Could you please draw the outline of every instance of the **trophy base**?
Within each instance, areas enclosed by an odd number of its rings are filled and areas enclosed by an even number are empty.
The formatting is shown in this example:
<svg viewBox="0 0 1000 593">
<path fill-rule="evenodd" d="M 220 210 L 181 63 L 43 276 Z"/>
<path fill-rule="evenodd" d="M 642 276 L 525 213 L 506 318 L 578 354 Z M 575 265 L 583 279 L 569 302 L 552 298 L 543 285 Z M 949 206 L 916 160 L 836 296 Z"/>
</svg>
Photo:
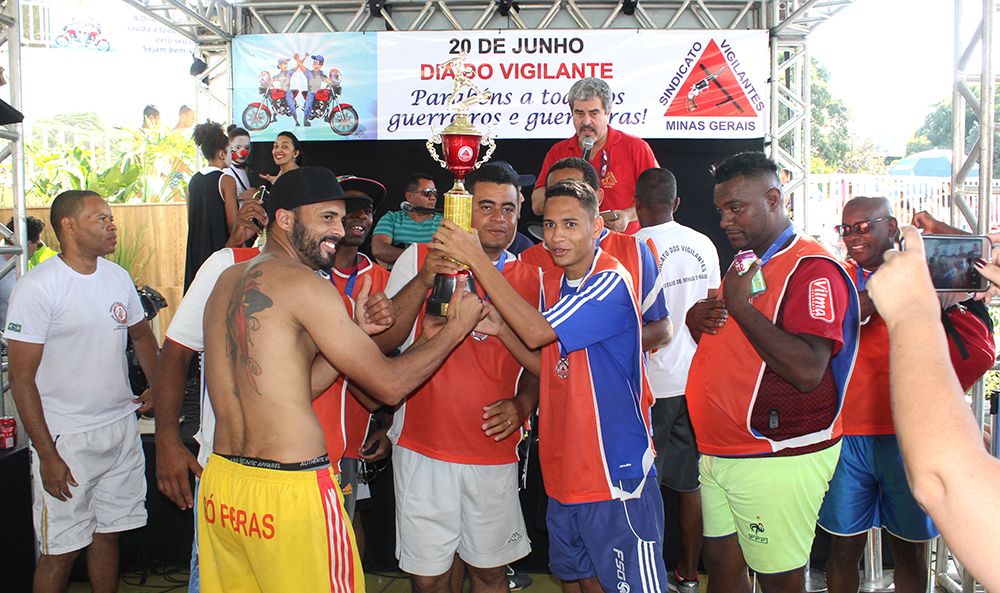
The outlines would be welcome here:
<svg viewBox="0 0 1000 593">
<path fill-rule="evenodd" d="M 466 290 L 473 293 L 477 292 L 474 277 L 467 269 L 453 274 L 436 274 L 434 286 L 426 304 L 426 313 L 430 315 L 441 317 L 446 317 L 449 305 L 455 290 L 458 278 L 463 275 L 466 276 Z"/>
</svg>

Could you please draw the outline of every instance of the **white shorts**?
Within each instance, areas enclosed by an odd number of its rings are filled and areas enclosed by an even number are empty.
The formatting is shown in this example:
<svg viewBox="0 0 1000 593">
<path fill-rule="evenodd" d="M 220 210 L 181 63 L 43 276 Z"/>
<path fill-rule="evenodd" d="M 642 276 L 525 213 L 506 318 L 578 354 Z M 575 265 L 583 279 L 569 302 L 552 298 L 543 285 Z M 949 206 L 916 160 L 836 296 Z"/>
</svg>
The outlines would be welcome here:
<svg viewBox="0 0 1000 593">
<path fill-rule="evenodd" d="M 130 412 L 126 417 L 105 426 L 86 432 L 53 436 L 57 450 L 79 486 L 70 486 L 72 497 L 63 502 L 44 491 L 36 452 L 31 447 L 31 459 L 33 502 L 33 517 L 36 537 L 42 554 L 51 555 L 63 554 L 84 548 L 92 542 L 94 533 L 114 533 L 145 526 L 147 518 L 145 503 L 146 488 L 145 464 L 136 417 Z"/>
<path fill-rule="evenodd" d="M 469 565 L 480 568 L 502 567 L 531 553 L 518 497 L 517 464 L 493 465 L 469 465 L 436 460 L 397 445 L 393 450 L 393 463 L 396 503 L 396 553 L 401 570 L 420 576 L 438 576 L 450 570 L 456 552 Z"/>
</svg>

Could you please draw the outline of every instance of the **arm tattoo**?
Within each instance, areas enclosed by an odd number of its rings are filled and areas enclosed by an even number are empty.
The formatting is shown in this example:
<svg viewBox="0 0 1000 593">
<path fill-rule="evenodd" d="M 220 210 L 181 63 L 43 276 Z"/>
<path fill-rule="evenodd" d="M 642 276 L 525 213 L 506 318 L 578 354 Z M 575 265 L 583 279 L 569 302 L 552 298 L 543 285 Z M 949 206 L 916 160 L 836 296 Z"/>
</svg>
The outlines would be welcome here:
<svg viewBox="0 0 1000 593">
<path fill-rule="evenodd" d="M 237 364 L 243 367 L 249 383 L 260 396 L 260 392 L 256 384 L 256 377 L 261 374 L 260 364 L 250 356 L 250 349 L 254 344 L 254 333 L 260 329 L 261 321 L 254 315 L 273 306 L 273 301 L 259 289 L 259 281 L 262 271 L 257 270 L 250 273 L 241 288 L 237 290 L 230 302 L 227 318 L 227 353 L 235 372 Z M 239 396 L 238 390 L 234 384 L 234 395 Z"/>
</svg>

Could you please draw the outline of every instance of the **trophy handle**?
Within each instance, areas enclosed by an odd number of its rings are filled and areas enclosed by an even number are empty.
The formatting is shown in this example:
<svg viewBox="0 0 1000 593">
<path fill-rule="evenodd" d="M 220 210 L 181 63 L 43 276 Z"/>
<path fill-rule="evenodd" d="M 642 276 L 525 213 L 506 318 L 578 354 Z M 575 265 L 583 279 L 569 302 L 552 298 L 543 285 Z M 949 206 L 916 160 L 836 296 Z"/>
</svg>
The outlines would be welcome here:
<svg viewBox="0 0 1000 593">
<path fill-rule="evenodd" d="M 437 144 L 441 144 L 442 140 L 440 136 L 432 126 L 431 129 L 432 133 L 426 144 L 427 149 L 434 160 L 446 169 L 448 168 L 447 163 L 441 159 L 435 146 Z"/>
<path fill-rule="evenodd" d="M 486 134 L 480 144 L 487 146 L 487 150 L 481 159 L 475 164 L 474 169 L 476 169 L 484 163 L 489 160 L 496 148 L 496 144 L 494 139 L 491 134 L 491 127 L 487 129 Z"/>
</svg>

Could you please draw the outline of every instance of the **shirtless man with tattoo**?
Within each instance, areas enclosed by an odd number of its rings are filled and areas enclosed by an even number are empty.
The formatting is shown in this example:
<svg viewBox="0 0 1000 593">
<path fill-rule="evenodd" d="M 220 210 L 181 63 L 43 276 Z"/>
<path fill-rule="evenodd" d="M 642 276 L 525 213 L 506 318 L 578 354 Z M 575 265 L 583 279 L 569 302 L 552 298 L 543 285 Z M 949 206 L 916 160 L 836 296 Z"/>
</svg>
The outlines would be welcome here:
<svg viewBox="0 0 1000 593">
<path fill-rule="evenodd" d="M 305 167 L 281 175 L 264 205 L 268 216 L 268 240 L 260 256 L 223 272 L 205 308 L 206 373 L 211 402 L 217 416 L 214 450 L 201 478 L 198 527 L 202 590 L 206 593 L 228 590 L 289 591 L 364 591 L 364 577 L 330 458 L 339 459 L 344 451 L 327 451 L 323 432 L 310 404 L 342 372 L 372 396 L 391 406 L 420 385 L 483 317 L 479 299 L 465 290 L 457 291 L 444 324 L 401 357 L 387 360 L 366 333 L 375 333 L 378 316 L 365 310 L 369 287 L 362 285 L 355 310 L 361 328 L 347 315 L 342 295 L 314 270 L 331 268 L 337 243 L 344 234 L 342 220 L 348 199 L 331 171 L 321 167 Z"/>
</svg>

